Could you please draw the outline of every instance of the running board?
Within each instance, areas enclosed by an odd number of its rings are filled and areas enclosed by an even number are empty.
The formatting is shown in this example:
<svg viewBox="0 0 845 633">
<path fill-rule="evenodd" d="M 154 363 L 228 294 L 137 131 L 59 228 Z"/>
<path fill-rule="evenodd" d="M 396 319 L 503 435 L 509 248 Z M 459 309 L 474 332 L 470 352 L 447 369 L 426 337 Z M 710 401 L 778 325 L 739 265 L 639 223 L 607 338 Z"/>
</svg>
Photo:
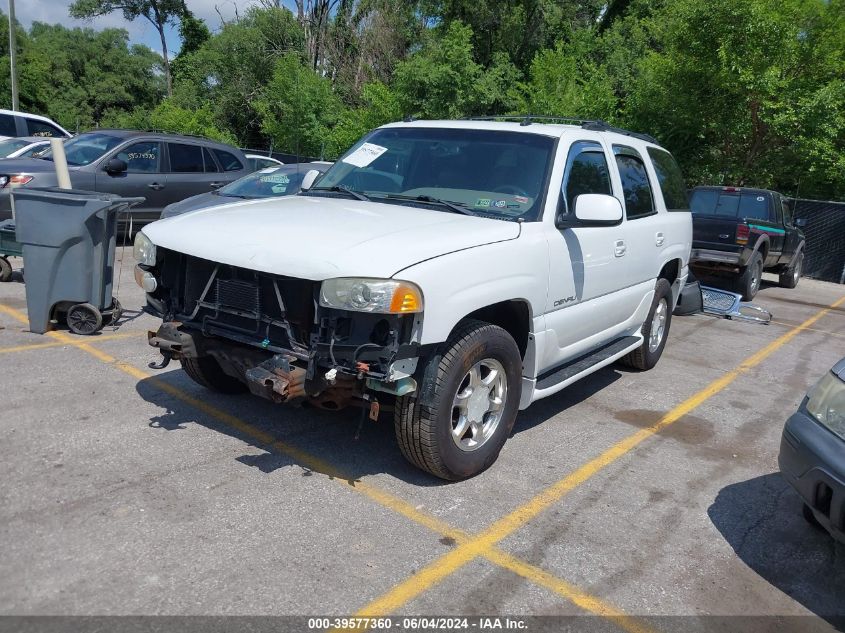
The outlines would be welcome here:
<svg viewBox="0 0 845 633">
<path fill-rule="evenodd" d="M 638 336 L 628 336 L 616 340 L 607 345 L 546 372 L 538 377 L 535 388 L 536 391 L 544 391 L 559 385 L 563 388 L 562 382 L 568 384 L 576 377 L 609 364 L 618 358 L 635 349 L 641 344 L 643 339 Z"/>
</svg>

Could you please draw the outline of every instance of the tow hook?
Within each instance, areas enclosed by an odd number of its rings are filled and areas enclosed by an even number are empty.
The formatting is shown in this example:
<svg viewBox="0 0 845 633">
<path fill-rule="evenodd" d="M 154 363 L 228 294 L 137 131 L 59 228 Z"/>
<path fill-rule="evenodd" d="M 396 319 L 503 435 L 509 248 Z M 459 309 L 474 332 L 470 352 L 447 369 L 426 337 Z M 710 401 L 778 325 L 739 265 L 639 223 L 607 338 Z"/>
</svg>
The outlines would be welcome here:
<svg viewBox="0 0 845 633">
<path fill-rule="evenodd" d="M 153 362 L 148 363 L 148 367 L 152 369 L 162 369 L 168 366 L 173 357 L 172 351 L 166 350 L 161 350 L 162 359 L 159 363 Z"/>
</svg>

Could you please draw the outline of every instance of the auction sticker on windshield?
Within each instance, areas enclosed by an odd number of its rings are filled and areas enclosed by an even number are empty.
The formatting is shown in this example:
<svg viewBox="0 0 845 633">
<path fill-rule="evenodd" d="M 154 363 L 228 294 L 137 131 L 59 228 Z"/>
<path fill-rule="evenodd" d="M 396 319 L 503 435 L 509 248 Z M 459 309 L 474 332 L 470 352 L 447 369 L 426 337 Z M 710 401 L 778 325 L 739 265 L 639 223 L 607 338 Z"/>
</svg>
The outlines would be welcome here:
<svg viewBox="0 0 845 633">
<path fill-rule="evenodd" d="M 349 155 L 343 158 L 342 162 L 350 164 L 360 168 L 366 167 L 385 152 L 387 151 L 387 148 L 379 145 L 368 143 L 363 143 L 360 147 Z"/>
</svg>

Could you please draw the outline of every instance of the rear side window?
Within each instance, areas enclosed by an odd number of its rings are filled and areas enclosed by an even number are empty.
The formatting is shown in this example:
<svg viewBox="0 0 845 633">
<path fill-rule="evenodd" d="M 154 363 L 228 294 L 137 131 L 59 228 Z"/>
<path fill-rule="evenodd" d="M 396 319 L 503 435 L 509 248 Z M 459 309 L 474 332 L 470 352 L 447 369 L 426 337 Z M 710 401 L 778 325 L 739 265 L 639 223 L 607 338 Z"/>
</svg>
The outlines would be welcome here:
<svg viewBox="0 0 845 633">
<path fill-rule="evenodd" d="M 701 189 L 703 190 L 694 190 L 690 198 L 690 208 L 693 214 L 706 215 L 736 219 L 747 219 L 770 220 L 768 197 L 761 193 L 749 192 L 727 191 Z"/>
<path fill-rule="evenodd" d="M 25 118 L 24 118 L 27 128 L 29 136 L 56 137 L 65 137 L 66 135 L 54 125 L 41 121 Z"/>
<path fill-rule="evenodd" d="M 607 162 L 603 149 L 598 143 L 584 141 L 573 144 L 567 163 L 559 208 L 559 213 L 570 213 L 574 211 L 575 200 L 578 195 L 594 193 L 612 195 L 612 190 Z"/>
<path fill-rule="evenodd" d="M 13 116 L 6 114 L 0 114 L 0 135 L 13 137 L 17 136 L 16 124 Z"/>
<path fill-rule="evenodd" d="M 238 158 L 229 152 L 218 149 L 214 149 L 214 153 L 223 168 L 224 171 L 237 171 L 243 169 L 243 165 Z"/>
<path fill-rule="evenodd" d="M 170 171 L 177 173 L 202 173 L 204 169 L 202 150 L 201 146 L 172 143 L 168 143 L 168 147 L 170 159 Z"/>
<path fill-rule="evenodd" d="M 652 191 L 645 166 L 642 159 L 637 151 L 630 147 L 614 145 L 614 152 L 622 183 L 627 219 L 630 220 L 648 216 L 655 213 Z"/>
<path fill-rule="evenodd" d="M 689 211 L 689 203 L 681 172 L 676 162 L 669 152 L 650 146 L 647 150 L 652 162 L 667 210 L 672 211 Z"/>
<path fill-rule="evenodd" d="M 218 172 L 220 171 L 218 167 L 213 158 L 209 149 L 204 147 L 203 150 L 203 155 L 205 168 L 205 172 Z"/>
</svg>

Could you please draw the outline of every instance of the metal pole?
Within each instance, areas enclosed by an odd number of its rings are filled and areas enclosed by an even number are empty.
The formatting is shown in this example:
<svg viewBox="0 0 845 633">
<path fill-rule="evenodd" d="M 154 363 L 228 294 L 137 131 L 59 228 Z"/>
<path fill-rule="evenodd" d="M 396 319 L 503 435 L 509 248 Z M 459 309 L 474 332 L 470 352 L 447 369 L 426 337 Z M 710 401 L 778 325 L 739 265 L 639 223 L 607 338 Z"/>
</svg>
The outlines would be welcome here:
<svg viewBox="0 0 845 633">
<path fill-rule="evenodd" d="M 71 185 L 67 163 L 63 145 L 63 139 L 53 137 L 50 140 L 52 151 L 52 156 L 57 177 L 58 186 L 63 189 L 72 189 Z"/>
<path fill-rule="evenodd" d="M 10 57 L 10 64 L 11 68 L 10 73 L 12 104 L 12 111 L 19 111 L 18 88 L 16 66 L 16 44 L 15 21 L 15 7 L 14 0 L 9 0 L 9 35 Z"/>
</svg>

